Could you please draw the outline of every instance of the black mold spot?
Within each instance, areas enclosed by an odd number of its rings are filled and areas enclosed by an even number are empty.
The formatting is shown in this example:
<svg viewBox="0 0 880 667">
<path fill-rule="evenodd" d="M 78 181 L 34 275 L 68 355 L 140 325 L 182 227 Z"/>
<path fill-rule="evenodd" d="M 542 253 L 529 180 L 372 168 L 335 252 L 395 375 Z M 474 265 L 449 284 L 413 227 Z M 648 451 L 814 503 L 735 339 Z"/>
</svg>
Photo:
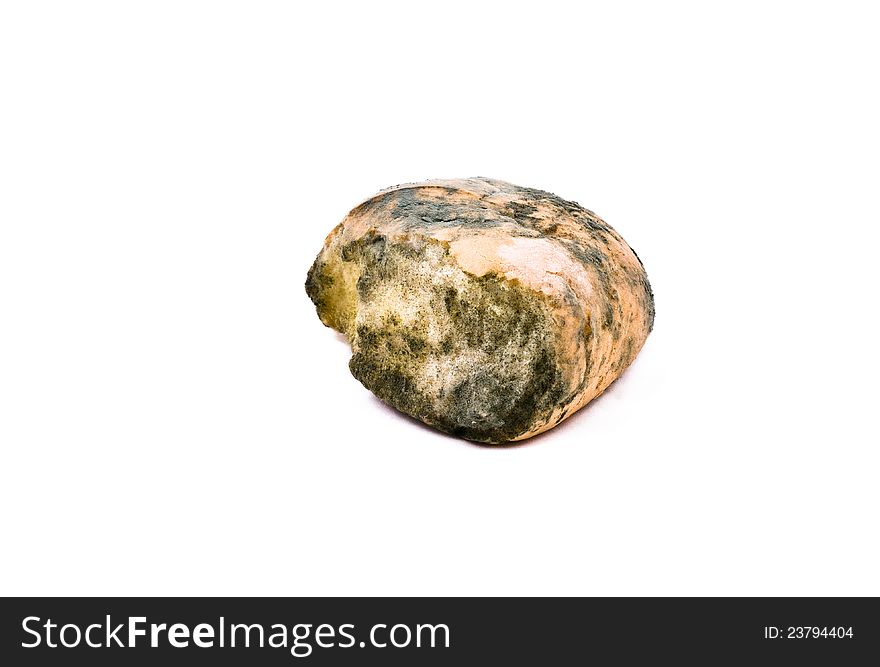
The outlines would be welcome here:
<svg viewBox="0 0 880 667">
<path fill-rule="evenodd" d="M 619 296 L 612 279 L 605 254 L 595 247 L 585 246 L 573 240 L 564 239 L 559 242 L 577 259 L 588 268 L 592 268 L 598 281 L 598 285 L 604 298 L 602 314 L 602 324 L 611 331 L 612 336 L 616 339 L 620 336 L 620 323 L 616 321 L 615 316 L 619 310 Z"/>
<path fill-rule="evenodd" d="M 308 271 L 305 286 L 306 293 L 318 309 L 322 309 L 326 292 L 333 284 L 333 277 L 323 271 L 323 263 L 316 259 Z"/>
<path fill-rule="evenodd" d="M 361 272 L 356 285 L 359 296 L 363 299 L 367 299 L 381 273 L 381 265 L 384 260 L 385 251 L 387 242 L 384 236 L 378 234 L 374 231 L 370 231 L 362 237 L 351 242 L 342 247 L 340 253 L 344 262 L 360 262 Z"/>
<path fill-rule="evenodd" d="M 447 312 L 451 313 L 455 307 L 455 302 L 457 298 L 458 292 L 453 288 L 447 288 L 443 296 L 443 301 L 446 308 Z"/>
<path fill-rule="evenodd" d="M 606 303 L 603 312 L 603 325 L 607 328 L 611 329 L 614 324 L 614 309 L 610 303 Z"/>
<path fill-rule="evenodd" d="M 475 201 L 461 202 L 439 200 L 435 197 L 426 196 L 417 188 L 392 191 L 383 196 L 383 205 L 388 207 L 390 216 L 394 219 L 400 221 L 401 228 L 406 232 L 420 229 L 429 230 L 435 226 L 446 226 L 452 224 L 466 228 L 491 228 L 510 221 L 491 207 L 483 205 L 474 206 Z M 442 188 L 446 194 L 456 194 L 457 188 Z"/>
<path fill-rule="evenodd" d="M 412 334 L 404 333 L 403 337 L 407 345 L 412 353 L 417 355 L 425 351 L 427 345 L 426 341 Z"/>
<path fill-rule="evenodd" d="M 622 350 L 616 366 L 616 370 L 621 371 L 630 365 L 634 357 L 634 342 L 632 338 L 627 338 L 624 342 Z"/>
<path fill-rule="evenodd" d="M 530 226 L 534 224 L 534 215 L 538 209 L 535 205 L 518 201 L 513 201 L 508 204 L 508 209 L 504 212 L 518 222 L 523 223 L 523 222 Z"/>
</svg>

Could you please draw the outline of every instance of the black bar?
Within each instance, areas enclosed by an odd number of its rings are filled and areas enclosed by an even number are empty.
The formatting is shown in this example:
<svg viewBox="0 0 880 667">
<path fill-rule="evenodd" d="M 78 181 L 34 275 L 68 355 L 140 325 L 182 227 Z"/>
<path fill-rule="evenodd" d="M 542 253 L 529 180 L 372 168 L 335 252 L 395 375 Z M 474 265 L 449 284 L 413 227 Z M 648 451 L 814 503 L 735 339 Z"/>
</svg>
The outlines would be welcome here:
<svg viewBox="0 0 880 667">
<path fill-rule="evenodd" d="M 333 665 L 358 664 L 413 665 L 470 664 L 485 660 L 513 664 L 587 664 L 599 660 L 623 664 L 714 664 L 722 660 L 768 661 L 777 664 L 855 664 L 862 659 L 880 656 L 880 607 L 876 598 L 477 598 L 8 598 L 1 601 L 2 665 L 88 664 L 93 665 L 147 664 L 176 665 L 211 664 Z M 145 634 L 134 636 L 135 646 L 120 648 L 117 643 L 128 644 L 129 617 L 144 617 L 133 626 Z M 85 634 L 91 624 L 88 637 L 93 644 L 111 643 L 111 648 L 85 646 Z M 171 645 L 166 628 L 182 623 L 174 632 L 176 647 Z M 60 629 L 65 626 L 63 641 L 76 647 L 61 647 Z M 195 632 L 201 644 L 212 647 L 196 647 Z M 252 647 L 244 647 L 246 632 Z M 231 647 L 230 631 L 238 645 Z M 257 626 L 246 630 L 232 625 Z M 107 638 L 107 616 L 112 637 Z M 39 641 L 38 647 L 22 647 Z"/>
</svg>

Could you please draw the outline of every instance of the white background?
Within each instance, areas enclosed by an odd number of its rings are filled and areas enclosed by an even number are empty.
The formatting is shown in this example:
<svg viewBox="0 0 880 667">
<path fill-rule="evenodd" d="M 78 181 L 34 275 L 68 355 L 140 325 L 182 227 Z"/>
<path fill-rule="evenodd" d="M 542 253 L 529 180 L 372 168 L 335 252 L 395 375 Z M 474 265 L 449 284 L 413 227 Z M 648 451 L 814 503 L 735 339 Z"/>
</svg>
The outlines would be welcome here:
<svg viewBox="0 0 880 667">
<path fill-rule="evenodd" d="M 0 423 L 0 594 L 505 595 L 880 594 L 877 301 L 880 158 L 877 16 L 870 3 L 540 3 L 9 2 L 0 9 Z M 356 203 L 382 187 L 417 179 L 484 175 L 551 191 L 596 211 L 627 239 L 645 262 L 656 295 L 657 325 L 637 361 L 604 396 L 556 429 L 517 448 L 485 448 L 438 434 L 386 408 L 348 374 L 348 346 L 318 320 L 302 284 L 325 235 Z"/>
</svg>

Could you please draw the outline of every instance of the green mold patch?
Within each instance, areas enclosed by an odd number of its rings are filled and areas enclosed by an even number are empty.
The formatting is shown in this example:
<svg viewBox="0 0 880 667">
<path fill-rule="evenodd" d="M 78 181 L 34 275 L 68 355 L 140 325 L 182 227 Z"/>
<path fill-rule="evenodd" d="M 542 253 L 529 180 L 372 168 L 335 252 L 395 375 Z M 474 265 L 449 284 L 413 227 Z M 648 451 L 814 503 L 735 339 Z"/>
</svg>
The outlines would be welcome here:
<svg viewBox="0 0 880 667">
<path fill-rule="evenodd" d="M 478 277 L 462 271 L 450 256 L 447 244 L 429 239 L 392 242 L 377 234 L 369 234 L 343 247 L 337 257 L 310 272 L 311 295 L 325 323 L 335 322 L 350 334 L 353 352 L 349 365 L 352 374 L 378 397 L 395 408 L 445 432 L 474 441 L 494 443 L 508 442 L 550 419 L 552 411 L 569 396 L 558 362 L 556 334 L 546 297 L 517 282 L 491 274 Z"/>
</svg>

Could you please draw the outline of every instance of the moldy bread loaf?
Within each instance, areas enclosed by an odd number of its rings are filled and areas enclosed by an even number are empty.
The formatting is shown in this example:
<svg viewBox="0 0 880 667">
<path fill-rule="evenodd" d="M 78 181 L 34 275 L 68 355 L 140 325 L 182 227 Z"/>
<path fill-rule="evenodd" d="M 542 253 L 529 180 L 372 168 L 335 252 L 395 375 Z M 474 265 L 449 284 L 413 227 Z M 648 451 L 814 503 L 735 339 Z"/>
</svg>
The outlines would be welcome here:
<svg viewBox="0 0 880 667">
<path fill-rule="evenodd" d="M 632 363 L 654 325 L 654 300 L 642 262 L 617 232 L 591 212 L 549 193 L 482 177 L 400 185 L 381 192 L 360 204 L 331 232 L 308 274 L 306 289 L 323 323 L 345 334 L 352 346 L 351 374 L 389 405 L 445 432 L 473 441 L 499 443 L 525 439 L 554 427 L 604 391 Z"/>
</svg>

